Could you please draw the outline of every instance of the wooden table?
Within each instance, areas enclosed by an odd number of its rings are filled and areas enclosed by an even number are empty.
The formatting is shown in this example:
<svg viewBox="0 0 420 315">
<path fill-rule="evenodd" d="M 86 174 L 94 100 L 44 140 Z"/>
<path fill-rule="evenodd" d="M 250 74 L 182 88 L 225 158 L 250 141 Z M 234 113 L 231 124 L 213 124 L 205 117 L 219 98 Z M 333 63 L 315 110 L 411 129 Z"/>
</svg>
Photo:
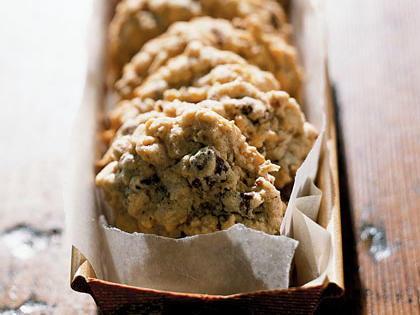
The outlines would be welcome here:
<svg viewBox="0 0 420 315">
<path fill-rule="evenodd" d="M 420 2 L 412 0 L 339 0 L 326 0 L 329 38 L 330 72 L 335 86 L 338 123 L 344 255 L 347 293 L 340 301 L 325 301 L 317 313 L 419 314 L 420 307 L 420 161 Z M 89 1 L 72 1 L 65 4 L 55 0 L 45 0 L 41 3 L 31 0 L 0 3 L 3 14 L 0 23 L 0 99 L 2 111 L 0 115 L 1 176 L 0 207 L 0 313 L 10 311 L 67 314 L 95 313 L 94 304 L 89 296 L 72 292 L 69 287 L 69 245 L 66 241 L 62 195 L 71 125 L 81 97 L 84 77 L 84 38 L 90 10 Z"/>
<path fill-rule="evenodd" d="M 0 179 L 0 313 L 15 310 L 26 312 L 34 310 L 39 313 L 76 314 L 96 313 L 95 305 L 89 296 L 74 292 L 69 288 L 70 254 L 70 245 L 66 243 L 64 231 L 63 182 L 68 152 L 68 143 L 73 119 L 80 102 L 84 83 L 85 39 L 86 26 L 90 12 L 90 1 L 73 1 L 67 2 L 52 0 L 35 1 L 24 0 L 1 2 L 0 36 L 1 40 L 0 59 L 0 145 L 1 149 Z"/>
<path fill-rule="evenodd" d="M 369 314 L 420 314 L 420 89 L 420 2 L 407 0 L 396 1 L 372 0 L 328 0 L 327 14 L 329 37 L 329 60 L 331 76 L 335 86 L 338 122 L 341 197 L 344 253 L 346 297 L 335 305 L 335 309 L 325 303 L 321 309 L 345 313 L 354 313 L 358 311 Z"/>
</svg>

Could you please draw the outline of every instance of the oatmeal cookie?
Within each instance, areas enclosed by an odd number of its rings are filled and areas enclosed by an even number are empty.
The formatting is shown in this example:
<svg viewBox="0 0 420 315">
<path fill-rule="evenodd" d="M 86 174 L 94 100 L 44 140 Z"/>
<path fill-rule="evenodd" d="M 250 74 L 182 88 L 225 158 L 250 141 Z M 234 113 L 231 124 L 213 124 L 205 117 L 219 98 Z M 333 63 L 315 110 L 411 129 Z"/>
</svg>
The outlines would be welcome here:
<svg viewBox="0 0 420 315">
<path fill-rule="evenodd" d="M 193 85 L 195 80 L 209 73 L 215 66 L 223 64 L 248 64 L 245 60 L 236 54 L 228 51 L 221 50 L 208 46 L 203 46 L 199 41 L 192 41 L 186 48 L 184 53 L 176 57 L 169 60 L 167 64 L 158 69 L 144 80 L 143 83 L 134 90 L 134 96 L 144 100 L 149 98 L 156 100 L 161 99 L 165 90 L 172 88 L 179 88 L 183 86 L 189 86 Z"/>
<path fill-rule="evenodd" d="M 168 116 L 174 117 L 195 106 L 211 109 L 225 118 L 234 122 L 246 138 L 249 144 L 256 147 L 265 157 L 281 167 L 274 175 L 276 179 L 274 184 L 278 189 L 282 189 L 294 179 L 296 172 L 310 151 L 317 136 L 316 130 L 307 122 L 297 102 L 286 93 L 281 91 L 262 92 L 252 85 L 244 81 L 236 80 L 232 82 L 198 88 L 190 87 L 177 90 L 169 90 L 164 93 L 166 101 L 148 102 L 148 110 L 153 110 L 164 113 Z M 131 101 L 126 101 L 126 105 L 130 108 L 131 117 L 125 116 L 126 121 L 117 134 L 125 133 L 133 124 L 130 118 L 134 118 L 136 114 L 144 112 L 145 107 L 143 103 L 137 99 L 138 103 Z"/>
<path fill-rule="evenodd" d="M 208 89 L 215 84 L 221 84 L 234 81 L 234 80 L 249 82 L 261 91 L 267 91 L 276 90 L 280 87 L 278 82 L 271 73 L 261 70 L 257 67 L 247 64 L 242 60 L 234 57 L 229 53 L 220 52 L 216 50 L 215 58 L 212 59 L 206 56 L 206 49 L 197 53 L 193 43 L 187 52 L 186 58 L 179 57 L 181 63 L 187 66 L 189 61 L 191 65 L 201 64 L 201 68 L 197 67 L 188 72 L 200 70 L 197 74 L 192 73 L 193 80 L 186 82 L 179 79 L 180 83 L 174 81 L 170 87 L 176 86 L 191 85 L 196 88 L 184 89 L 182 86 L 179 93 L 190 93 L 187 95 L 183 95 L 182 97 L 187 98 L 189 102 L 198 102 L 206 99 Z M 109 114 L 110 127 L 107 132 L 108 141 L 111 140 L 116 131 L 127 120 L 133 118 L 140 113 L 144 113 L 153 109 L 155 103 L 153 99 L 142 97 L 143 98 L 136 97 L 130 100 L 122 100 Z M 157 93 L 163 97 L 165 96 L 167 100 L 181 98 L 176 96 L 177 90 L 173 89 Z M 166 72 L 176 72 L 176 77 L 180 77 L 189 71 L 180 71 L 176 69 L 177 62 L 173 62 L 175 65 Z M 238 63 L 234 64 L 224 64 L 218 65 L 212 69 L 206 66 L 209 62 L 212 65 L 225 61 L 234 61 Z M 158 79 L 149 79 L 152 84 L 160 88 L 159 84 L 155 83 Z M 210 69 L 212 70 L 200 78 L 201 72 L 205 72 Z M 209 56 L 214 49 L 209 49 Z M 155 99 L 160 97 L 153 96 Z M 201 44 L 197 44 L 199 48 Z"/>
<path fill-rule="evenodd" d="M 139 107 L 132 106 L 134 105 L 130 103 L 125 104 L 130 108 L 125 109 L 123 105 L 121 109 L 126 116 L 122 116 L 125 122 L 117 131 L 113 131 L 113 135 L 112 139 L 109 139 L 110 146 L 106 152 L 100 160 L 96 162 L 96 167 L 102 168 L 113 160 L 117 160 L 118 158 L 127 147 L 127 136 L 131 136 L 139 125 L 145 123 L 148 119 L 162 117 L 167 117 L 164 113 L 152 110 L 155 106 L 155 101 L 145 104 L 139 104 Z M 141 111 L 142 106 L 149 106 L 149 110 Z M 144 113 L 139 116 L 139 112 Z"/>
<path fill-rule="evenodd" d="M 265 92 L 273 90 L 277 90 L 281 87 L 279 83 L 270 72 L 264 71 L 257 67 L 247 64 L 246 65 L 240 64 L 222 64 L 224 65 L 219 65 L 212 69 L 210 73 L 198 79 L 194 82 L 194 86 L 199 87 L 214 86 L 212 85 L 226 83 L 238 80 L 244 81 L 250 83 L 261 91 Z"/>
<path fill-rule="evenodd" d="M 281 6 L 274 0 L 267 0 L 263 1 L 257 0 L 123 0 L 118 5 L 114 16 L 110 24 L 109 33 L 110 81 L 112 82 L 119 77 L 123 67 L 131 58 L 149 40 L 165 32 L 172 23 L 179 21 L 187 21 L 194 17 L 206 15 L 218 18 L 222 18 L 231 20 L 238 25 L 261 24 L 265 32 L 283 33 L 286 37 L 290 31 L 286 16 Z"/>
<path fill-rule="evenodd" d="M 155 72 L 169 60 L 183 53 L 189 42 L 198 41 L 205 46 L 211 46 L 223 50 L 234 52 L 245 59 L 249 63 L 257 66 L 261 69 L 273 73 L 280 82 L 281 88 L 296 98 L 299 94 L 302 78 L 301 72 L 297 62 L 296 49 L 279 36 L 268 35 L 261 32 L 258 28 L 248 29 L 235 28 L 229 21 L 221 19 L 215 19 L 207 17 L 200 17 L 187 22 L 177 22 L 170 27 L 167 32 L 145 44 L 142 49 L 138 52 L 124 68 L 122 77 L 115 85 L 116 89 L 122 98 L 132 98 L 133 90 L 142 83 L 145 78 Z"/>
<path fill-rule="evenodd" d="M 157 102 L 155 108 L 171 116 L 175 116 L 191 106 L 188 102 L 196 102 L 197 98 L 200 102 L 196 106 L 209 108 L 229 120 L 234 121 L 246 138 L 249 144 L 256 147 L 265 157 L 281 167 L 279 171 L 274 174 L 276 178 L 276 187 L 281 190 L 294 179 L 297 170 L 303 162 L 312 147 L 318 133 L 313 126 L 305 121 L 305 117 L 296 101 L 283 91 L 262 92 L 247 82 L 235 81 L 228 83 L 200 89 L 191 87 L 178 90 L 167 90 L 164 98 L 172 102 Z"/>
<path fill-rule="evenodd" d="M 200 4 L 193 0 L 180 0 L 182 1 L 168 0 L 164 1 L 158 0 L 123 0 L 117 5 L 115 14 L 109 26 L 108 42 L 110 63 L 110 83 L 118 78 L 123 67 L 140 48 L 149 40 L 165 32 L 169 25 L 177 21 L 185 21 L 191 19 L 192 17 L 202 15 Z"/>
<path fill-rule="evenodd" d="M 278 191 L 272 183 L 274 179 L 269 173 L 276 171 L 279 167 L 266 160 L 253 146 L 249 146 L 241 132 L 234 124 L 211 110 L 194 106 L 175 117 L 150 117 L 138 125 L 133 134 L 119 137 L 120 144 L 113 154 L 111 162 L 97 175 L 96 182 L 104 191 L 106 199 L 115 211 L 118 226 L 128 230 L 174 237 L 212 232 L 229 227 L 236 223 L 242 223 L 250 227 L 272 234 L 278 234 L 285 208 Z"/>
</svg>

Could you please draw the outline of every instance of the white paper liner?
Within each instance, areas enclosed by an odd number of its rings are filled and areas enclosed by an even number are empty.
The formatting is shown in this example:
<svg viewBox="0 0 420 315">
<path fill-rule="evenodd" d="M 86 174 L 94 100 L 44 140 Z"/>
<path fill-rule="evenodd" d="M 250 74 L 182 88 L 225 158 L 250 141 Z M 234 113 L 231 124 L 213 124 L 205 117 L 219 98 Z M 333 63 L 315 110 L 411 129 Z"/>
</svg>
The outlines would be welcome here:
<svg viewBox="0 0 420 315">
<path fill-rule="evenodd" d="M 321 11 L 316 1 L 296 0 L 292 4 L 292 22 L 298 47 L 306 75 L 304 110 L 309 121 L 317 127 L 320 134 L 306 160 L 298 171 L 281 230 L 282 236 L 273 236 L 237 225 L 228 230 L 177 240 L 139 233 L 129 234 L 114 228 L 109 228 L 100 216 L 103 212 L 95 197 L 94 173 L 93 169 L 96 126 L 97 122 L 96 109 L 103 100 L 104 77 L 98 60 L 103 60 L 103 48 L 92 43 L 103 42 L 104 30 L 101 19 L 93 19 L 93 38 L 89 45 L 90 55 L 85 96 L 76 124 L 72 149 L 72 155 L 66 200 L 67 223 L 74 245 L 91 264 L 98 278 L 119 283 L 154 289 L 162 289 L 176 292 L 203 293 L 219 295 L 285 288 L 289 287 L 289 276 L 294 250 L 299 242 L 295 255 L 297 285 L 314 285 L 323 284 L 332 255 L 330 233 L 316 223 L 322 193 L 314 184 L 321 152 L 326 148 L 324 143 L 326 91 L 325 56 Z M 106 1 L 96 0 L 94 13 L 97 17 L 104 16 Z"/>
<path fill-rule="evenodd" d="M 130 284 L 148 288 L 180 292 L 225 295 L 241 292 L 251 292 L 257 290 L 267 290 L 288 287 L 290 267 L 298 242 L 287 237 L 268 235 L 262 232 L 250 229 L 240 224 L 235 225 L 228 229 L 223 231 L 179 239 L 174 239 L 148 234 L 122 232 L 116 228 L 106 227 L 106 222 L 102 216 L 103 231 L 109 252 L 104 255 L 114 267 L 108 269 L 107 279 L 114 282 Z M 122 241 L 130 246 L 122 245 Z"/>
</svg>

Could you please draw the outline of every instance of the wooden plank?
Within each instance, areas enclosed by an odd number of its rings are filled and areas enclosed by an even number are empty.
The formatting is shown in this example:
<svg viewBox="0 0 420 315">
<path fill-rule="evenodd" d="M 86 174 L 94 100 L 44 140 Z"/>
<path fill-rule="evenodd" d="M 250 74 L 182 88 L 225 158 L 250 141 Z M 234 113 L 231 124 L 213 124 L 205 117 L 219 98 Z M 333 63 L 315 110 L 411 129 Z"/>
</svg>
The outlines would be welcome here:
<svg viewBox="0 0 420 315">
<path fill-rule="evenodd" d="M 2 110 L 0 116 L 0 145 L 1 149 L 0 184 L 0 312 L 47 314 L 83 314 L 96 313 L 96 308 L 90 296 L 75 293 L 69 288 L 70 268 L 70 246 L 65 239 L 63 200 L 63 185 L 69 139 L 73 118 L 79 104 L 84 82 L 84 39 L 90 1 L 71 1 L 64 6 L 62 1 L 46 0 L 41 3 L 30 0 L 4 2 L 0 3 L 0 11 L 4 13 L 0 21 L 0 37 L 2 41 L 0 52 L 0 101 Z"/>
<path fill-rule="evenodd" d="M 328 0 L 327 5 L 327 14 L 329 42 L 330 70 L 336 89 L 341 156 L 341 176 L 344 246 L 345 280 L 348 291 L 344 301 L 322 305 L 320 312 L 342 313 L 391 314 L 418 314 L 420 310 L 420 218 L 418 214 L 420 207 L 420 108 L 419 104 L 420 92 L 420 5 L 419 1 L 348 0 L 334 1 Z"/>
</svg>

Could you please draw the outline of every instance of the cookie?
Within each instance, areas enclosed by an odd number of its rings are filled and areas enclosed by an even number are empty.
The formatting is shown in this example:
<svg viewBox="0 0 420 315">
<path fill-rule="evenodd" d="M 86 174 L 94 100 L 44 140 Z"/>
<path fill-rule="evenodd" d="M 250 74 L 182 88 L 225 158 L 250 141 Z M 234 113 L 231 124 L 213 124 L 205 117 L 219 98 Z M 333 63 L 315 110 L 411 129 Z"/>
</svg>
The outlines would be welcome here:
<svg viewBox="0 0 420 315">
<path fill-rule="evenodd" d="M 144 104 L 140 104 L 139 107 L 134 107 L 132 103 L 122 104 L 121 109 L 123 115 L 120 119 L 124 119 L 125 122 L 117 131 L 113 130 L 112 133 L 112 139 L 108 139 L 111 145 L 103 156 L 100 160 L 96 162 L 96 166 L 100 168 L 104 167 L 106 165 L 112 161 L 117 159 L 127 147 L 127 140 L 134 132 L 138 125 L 145 123 L 148 119 L 167 116 L 164 113 L 152 110 L 155 106 L 155 102 Z M 148 110 L 140 110 L 146 108 L 141 106 L 148 106 Z M 139 116 L 139 110 L 143 114 Z M 105 133 L 109 134 L 110 130 Z"/>
<path fill-rule="evenodd" d="M 198 79 L 194 82 L 194 86 L 201 87 L 212 86 L 216 84 L 221 84 L 231 82 L 237 80 L 248 82 L 263 92 L 280 89 L 280 85 L 279 83 L 270 72 L 264 71 L 257 67 L 247 64 L 226 64 L 220 65 L 212 69 L 210 73 Z"/>
<path fill-rule="evenodd" d="M 245 29 L 234 27 L 228 20 L 200 17 L 187 22 L 177 22 L 170 27 L 167 32 L 145 44 L 141 50 L 124 67 L 122 78 L 114 86 L 122 98 L 132 98 L 134 89 L 142 83 L 146 77 L 155 72 L 169 60 L 183 53 L 189 42 L 198 41 L 205 46 L 211 46 L 219 49 L 233 52 L 244 58 L 247 62 L 258 67 L 263 70 L 273 73 L 280 82 L 280 88 L 295 97 L 299 96 L 302 82 L 302 75 L 298 65 L 296 49 L 279 36 L 263 34 L 259 28 Z"/>
<path fill-rule="evenodd" d="M 184 53 L 176 57 L 169 60 L 167 64 L 157 69 L 154 73 L 147 77 L 141 85 L 134 90 L 134 96 L 144 100 L 148 98 L 156 100 L 161 99 L 165 90 L 172 88 L 176 88 L 193 85 L 194 81 L 210 72 L 216 66 L 222 64 L 246 64 L 245 60 L 236 54 L 228 51 L 219 50 L 209 46 L 203 46 L 199 41 L 192 41 L 186 48 Z"/>
<path fill-rule="evenodd" d="M 122 68 L 141 47 L 149 40 L 165 32 L 169 25 L 177 21 L 185 21 L 202 14 L 199 3 L 193 0 L 183 0 L 179 1 L 169 0 L 164 1 L 148 0 L 123 0 L 117 5 L 115 14 L 109 26 L 108 40 L 108 44 L 110 64 L 110 82 L 114 82 L 120 75 Z"/>
<path fill-rule="evenodd" d="M 244 81 L 236 80 L 232 82 L 197 88 L 193 87 L 183 88 L 179 90 L 169 90 L 165 92 L 165 101 L 150 102 L 147 109 L 162 112 L 169 117 L 175 117 L 194 106 L 206 108 L 214 111 L 225 118 L 235 123 L 247 140 L 248 144 L 256 147 L 265 157 L 281 167 L 274 175 L 275 179 L 275 185 L 278 189 L 282 189 L 294 179 L 297 170 L 303 162 L 312 147 L 317 135 L 316 130 L 307 122 L 297 102 L 286 93 L 281 91 L 262 92 L 252 85 Z M 138 104 L 132 101 L 127 101 L 125 105 L 130 106 L 131 119 L 135 117 L 136 111 L 132 108 L 137 107 L 137 114 L 145 111 L 144 103 L 137 99 Z M 127 119 L 121 130 L 127 130 L 133 123 L 127 115 L 123 118 Z"/>
<path fill-rule="evenodd" d="M 206 99 L 209 87 L 215 85 L 235 81 L 235 80 L 249 82 L 262 91 L 269 91 L 279 89 L 279 83 L 271 73 L 263 71 L 256 67 L 247 64 L 241 59 L 237 58 L 230 53 L 226 53 L 212 48 L 204 48 L 200 51 L 201 44 L 197 43 L 197 45 L 193 43 L 188 48 L 184 57 L 174 58 L 177 60 L 169 62 L 175 66 L 166 67 L 162 74 L 157 74 L 153 78 L 149 78 L 150 86 L 160 88 L 159 80 L 164 74 L 170 78 L 170 74 L 174 72 L 179 81 L 172 81 L 171 86 L 163 85 L 167 88 L 186 85 L 197 87 L 186 90 L 182 86 L 178 93 L 189 92 L 188 98 L 187 102 L 198 102 Z M 123 100 L 111 111 L 109 116 L 110 124 L 107 134 L 112 137 L 120 126 L 129 119 L 134 117 L 139 114 L 152 110 L 154 107 L 154 101 L 143 93 L 142 98 L 136 97 L 130 100 Z M 164 97 L 168 100 L 173 99 L 180 99 L 181 95 L 176 96 L 177 90 L 169 90 L 161 89 L 158 93 L 152 94 L 153 98 L 158 99 Z M 234 64 L 223 64 L 212 67 L 218 63 L 228 62 L 228 61 L 234 61 L 238 63 Z M 188 80 L 182 80 L 184 74 L 189 74 Z M 209 73 L 200 77 L 201 73 L 205 73 L 211 69 Z M 177 64 L 183 64 L 183 66 L 177 69 Z M 192 66 L 192 70 L 188 70 L 188 66 Z M 215 57 L 210 57 L 213 53 Z M 196 64 L 201 65 L 196 68 Z"/>
<path fill-rule="evenodd" d="M 136 231 L 174 237 L 212 232 L 227 228 L 238 223 L 272 234 L 278 234 L 285 208 L 278 191 L 272 183 L 274 179 L 269 173 L 279 170 L 277 166 L 266 160 L 253 146 L 249 146 L 240 130 L 231 122 L 209 109 L 193 106 L 176 117 L 160 117 L 150 118 L 138 125 L 133 134 L 121 137 L 119 141 L 124 142 L 115 153 L 112 161 L 97 175 L 96 182 L 98 186 L 103 188 L 106 199 L 114 210 L 117 226 L 130 232 Z"/>
<path fill-rule="evenodd" d="M 317 132 L 313 126 L 305 121 L 305 117 L 296 101 L 283 91 L 262 92 L 249 83 L 242 81 L 235 81 L 228 83 L 215 85 L 211 87 L 198 89 L 193 87 L 185 88 L 178 90 L 168 90 L 165 94 L 165 98 L 173 102 L 165 102 L 157 103 L 155 108 L 171 116 L 175 116 L 191 106 L 188 102 L 194 102 L 198 99 L 203 100 L 195 105 L 197 106 L 209 108 L 227 119 L 235 122 L 250 145 L 255 146 L 265 157 L 281 167 L 279 171 L 274 174 L 276 178 L 276 187 L 281 190 L 294 179 L 297 170 L 303 162 L 317 137 Z"/>
<path fill-rule="evenodd" d="M 172 23 L 179 21 L 187 21 L 194 17 L 206 15 L 232 20 L 237 25 L 257 24 L 262 26 L 265 32 L 273 32 L 285 34 L 285 37 L 290 32 L 285 13 L 280 5 L 274 0 L 198 0 L 123 0 L 118 5 L 114 16 L 110 24 L 108 40 L 110 63 L 110 82 L 114 82 L 120 75 L 123 67 L 142 47 L 147 41 L 165 32 Z"/>
</svg>

